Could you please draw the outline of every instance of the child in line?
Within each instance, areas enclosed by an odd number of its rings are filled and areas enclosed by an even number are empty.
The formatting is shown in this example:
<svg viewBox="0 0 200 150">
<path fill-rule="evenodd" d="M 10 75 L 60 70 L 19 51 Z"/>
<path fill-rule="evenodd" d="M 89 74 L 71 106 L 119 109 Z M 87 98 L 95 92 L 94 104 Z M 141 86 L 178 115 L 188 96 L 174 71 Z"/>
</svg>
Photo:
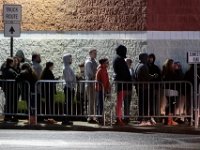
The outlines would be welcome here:
<svg viewBox="0 0 200 150">
<path fill-rule="evenodd" d="M 109 65 L 109 62 L 107 58 L 104 58 L 99 60 L 100 65 L 99 66 L 97 69 L 97 71 L 96 75 L 95 80 L 99 82 L 97 83 L 96 84 L 95 88 L 97 92 L 97 113 L 98 115 L 102 115 L 103 113 L 103 106 L 104 102 L 103 102 L 106 95 L 106 94 L 110 92 L 110 85 L 107 69 Z M 103 119 L 101 117 L 99 120 L 100 125 L 101 124 L 103 123 Z"/>
</svg>

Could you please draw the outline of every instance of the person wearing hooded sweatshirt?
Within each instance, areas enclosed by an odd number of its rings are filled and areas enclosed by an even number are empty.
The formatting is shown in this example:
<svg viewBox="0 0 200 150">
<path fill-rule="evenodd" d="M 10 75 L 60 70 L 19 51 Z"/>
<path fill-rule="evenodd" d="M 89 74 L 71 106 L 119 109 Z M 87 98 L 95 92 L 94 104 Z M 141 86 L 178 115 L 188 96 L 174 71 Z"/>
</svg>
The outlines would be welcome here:
<svg viewBox="0 0 200 150">
<path fill-rule="evenodd" d="M 123 45 L 119 45 L 116 49 L 116 55 L 113 61 L 114 77 L 114 81 L 118 82 L 120 83 L 117 83 L 117 99 L 116 112 L 117 120 L 116 124 L 121 126 L 125 125 L 123 121 L 122 120 L 122 103 L 127 94 L 127 90 L 128 91 L 132 89 L 132 84 L 124 84 L 119 82 L 129 82 L 133 81 L 132 80 L 128 66 L 126 62 L 125 61 L 127 50 L 127 48 Z"/>
<path fill-rule="evenodd" d="M 140 117 L 141 116 L 148 116 L 148 108 L 149 102 L 148 98 L 149 92 L 148 85 L 144 83 L 138 83 L 136 86 L 136 91 L 139 99 L 139 117 L 138 120 L 140 121 L 140 125 L 151 125 L 155 123 L 153 119 L 153 122 L 148 120 L 149 121 L 146 121 Z M 139 62 L 135 67 L 135 77 L 136 81 L 143 82 L 151 81 L 154 78 L 158 76 L 155 74 L 153 75 L 149 74 L 148 61 L 148 54 L 146 53 L 141 53 L 139 56 Z"/>
<path fill-rule="evenodd" d="M 24 52 L 22 50 L 18 50 L 15 55 L 15 57 L 17 57 L 20 63 L 25 63 L 24 62 L 31 64 L 31 61 L 26 58 L 25 57 Z M 21 65 L 22 65 L 23 64 L 21 64 Z"/>
<path fill-rule="evenodd" d="M 158 103 L 159 105 L 159 98 L 158 100 L 159 95 L 158 94 L 159 88 L 158 84 L 150 84 L 150 96 L 149 96 L 151 101 L 153 101 L 150 104 L 150 114 L 154 116 L 157 114 L 159 114 L 159 110 L 160 110 Z M 149 75 L 150 73 L 152 75 L 157 74 L 157 77 L 155 78 L 153 78 L 149 81 L 157 82 L 161 81 L 161 71 L 159 67 L 155 64 L 155 60 L 156 60 L 155 54 L 151 53 L 151 55 L 150 53 L 148 57 L 148 61 Z M 153 117 L 152 119 L 154 120 Z"/>
<path fill-rule="evenodd" d="M 148 62 L 149 74 L 154 75 L 155 74 L 159 75 L 157 77 L 152 79 L 151 81 L 161 81 L 161 72 L 160 68 L 156 65 L 155 64 L 156 57 L 155 56 L 152 52 L 150 55 L 149 53 Z"/>
<path fill-rule="evenodd" d="M 71 109 L 73 105 L 73 101 L 75 93 L 75 87 L 76 81 L 76 77 L 74 72 L 70 66 L 72 62 L 72 55 L 70 54 L 65 54 L 63 57 L 64 68 L 63 71 L 63 77 L 65 81 L 64 91 L 65 95 L 65 102 L 64 109 L 64 113 L 68 115 L 72 115 L 73 114 L 72 109 Z M 61 122 L 63 123 L 61 124 L 66 125 L 72 125 L 72 123 L 67 120 L 65 120 Z"/>
</svg>

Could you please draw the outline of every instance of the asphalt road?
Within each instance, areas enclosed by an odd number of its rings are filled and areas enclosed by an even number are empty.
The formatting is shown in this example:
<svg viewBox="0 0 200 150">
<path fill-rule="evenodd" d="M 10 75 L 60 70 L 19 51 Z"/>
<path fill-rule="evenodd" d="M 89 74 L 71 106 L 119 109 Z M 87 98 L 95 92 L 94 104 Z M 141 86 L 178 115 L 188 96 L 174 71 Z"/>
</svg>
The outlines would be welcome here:
<svg viewBox="0 0 200 150">
<path fill-rule="evenodd" d="M 200 135 L 169 134 L 163 133 L 153 133 L 149 132 L 143 133 L 116 132 L 100 131 L 93 131 L 87 132 L 83 131 L 77 132 L 79 131 L 62 131 L 28 130 L 0 130 L 0 150 L 50 150 L 83 149 L 96 149 L 94 150 L 102 149 L 127 150 L 125 149 L 136 150 L 200 150 Z"/>
</svg>

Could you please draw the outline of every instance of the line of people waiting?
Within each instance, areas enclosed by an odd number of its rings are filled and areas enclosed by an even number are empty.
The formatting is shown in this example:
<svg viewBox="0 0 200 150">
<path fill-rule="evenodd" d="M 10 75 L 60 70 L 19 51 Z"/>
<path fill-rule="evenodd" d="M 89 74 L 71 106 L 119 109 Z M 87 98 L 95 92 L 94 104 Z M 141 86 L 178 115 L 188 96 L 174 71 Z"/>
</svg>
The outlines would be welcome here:
<svg viewBox="0 0 200 150">
<path fill-rule="evenodd" d="M 101 123 L 105 120 L 101 117 L 97 119 L 94 114 L 103 115 L 103 100 L 111 91 L 111 87 L 109 79 L 109 75 L 107 70 L 109 65 L 109 58 L 103 58 L 99 59 L 99 66 L 96 60 L 97 54 L 96 48 L 89 51 L 89 56 L 84 63 L 80 64 L 80 73 L 76 75 L 70 66 L 72 63 L 72 54 L 64 54 L 63 59 L 64 66 L 63 73 L 63 78 L 65 81 L 64 91 L 65 95 L 65 99 L 64 114 L 68 114 L 71 110 L 72 101 L 75 95 L 75 85 L 69 82 L 75 83 L 79 80 L 85 80 L 86 82 L 82 88 L 80 88 L 85 90 L 78 90 L 80 93 L 76 96 L 83 94 L 80 97 L 82 115 L 86 108 L 90 115 L 88 118 L 88 123 Z M 154 64 L 156 58 L 154 54 L 149 54 L 143 53 L 139 55 L 139 62 L 133 69 L 131 58 L 126 58 L 127 48 L 123 45 L 121 45 L 116 48 L 116 55 L 112 63 L 113 71 L 114 71 L 113 78 L 116 82 L 159 81 L 178 81 L 185 80 L 193 83 L 192 73 L 193 65 L 184 75 L 183 73 L 180 62 L 175 62 L 171 59 L 167 59 L 163 66 L 162 70 Z M 7 58 L 6 62 L 1 67 L 2 75 L 2 79 L 15 79 L 18 81 L 28 81 L 30 84 L 31 98 L 31 102 L 30 104 L 31 108 L 35 108 L 34 103 L 35 84 L 37 80 L 55 80 L 52 70 L 53 70 L 53 62 L 47 62 L 44 70 L 42 70 L 40 54 L 36 53 L 32 54 L 32 62 L 24 57 L 23 51 L 18 51 L 14 58 Z M 130 121 L 130 110 L 133 84 L 129 84 L 117 83 L 116 120 L 116 124 L 122 126 Z M 148 101 L 148 95 L 150 95 L 150 100 L 153 100 L 155 91 L 150 91 L 159 87 L 150 87 L 150 90 L 143 86 L 136 86 L 136 90 L 139 100 L 138 106 L 139 108 L 139 116 L 148 115 L 148 103 L 141 103 L 145 100 Z M 4 109 L 6 113 L 10 112 L 14 114 L 17 113 L 17 102 L 19 98 L 16 94 L 12 94 L 11 98 L 8 89 L 5 93 L 6 97 L 6 106 L 13 106 L 13 109 L 8 108 Z M 50 105 L 50 108 L 47 113 L 51 113 L 50 110 L 53 110 L 53 96 L 56 92 L 55 85 L 51 84 L 49 93 L 42 92 L 45 98 L 50 99 L 46 104 L 46 107 Z M 156 123 L 153 117 L 145 119 L 142 117 L 137 118 L 139 119 L 141 125 L 151 125 Z M 182 109 L 181 113 L 185 113 L 183 101 L 184 97 L 184 92 L 181 96 L 178 107 Z M 18 121 L 16 116 L 5 115 L 5 121 L 10 120 Z M 161 113 L 166 113 L 166 109 L 165 99 L 161 105 Z M 73 124 L 71 123 L 69 118 L 65 117 L 62 122 L 65 125 Z M 168 124 L 176 125 L 177 123 L 171 119 L 168 119 Z M 23 99 L 28 100 L 28 95 L 22 92 Z M 149 102 L 151 108 L 153 108 L 156 102 Z M 31 111 L 32 121 L 34 123 L 34 111 Z M 122 107 L 124 101 L 124 106 L 124 119 L 122 113 Z M 84 93 L 86 92 L 87 101 L 85 102 Z M 95 80 L 101 83 L 101 84 L 96 83 L 90 82 Z M 150 112 L 150 115 L 155 115 L 155 112 Z M 187 101 L 188 105 L 190 105 L 188 99 Z M 38 108 L 41 108 L 38 102 Z M 177 113 L 175 112 L 167 112 L 170 113 Z M 48 88 L 46 83 L 45 87 Z M 16 86 L 15 84 L 10 86 Z M 41 113 L 38 109 L 38 113 Z M 181 112 L 177 109 L 176 111 Z"/>
<path fill-rule="evenodd" d="M 127 48 L 121 45 L 116 48 L 116 55 L 113 62 L 114 76 L 114 81 L 117 81 L 117 95 L 116 114 L 117 118 L 116 120 L 116 124 L 122 126 L 129 122 L 130 110 L 130 102 L 132 93 L 133 84 L 126 84 L 126 82 L 134 82 L 136 92 L 138 97 L 138 101 L 139 117 L 138 116 L 139 125 L 155 125 L 156 123 L 155 118 L 150 116 L 163 115 L 167 115 L 169 116 L 174 115 L 178 115 L 191 114 L 191 87 L 185 84 L 175 83 L 175 81 L 190 81 L 193 85 L 194 69 L 193 64 L 189 69 L 184 75 L 180 62 L 177 62 L 172 59 L 166 59 L 161 70 L 155 63 L 156 58 L 154 54 L 150 54 L 144 53 L 139 54 L 139 63 L 137 63 L 133 69 L 131 66 L 132 61 L 130 58 L 126 58 Z M 172 117 L 169 117 L 163 121 L 169 125 L 176 125 L 179 123 L 184 123 L 184 118 L 180 118 L 178 117 L 173 120 Z M 164 84 L 164 87 L 155 83 L 159 81 L 159 82 L 164 81 L 171 82 L 173 83 Z M 122 117 L 122 103 L 124 100 L 124 117 Z M 167 90 L 170 92 L 177 92 L 177 95 L 170 95 L 171 93 L 167 95 Z M 147 84 L 152 82 L 154 84 Z M 137 84 L 138 80 L 140 82 Z M 198 69 L 199 74 L 200 70 Z"/>
</svg>

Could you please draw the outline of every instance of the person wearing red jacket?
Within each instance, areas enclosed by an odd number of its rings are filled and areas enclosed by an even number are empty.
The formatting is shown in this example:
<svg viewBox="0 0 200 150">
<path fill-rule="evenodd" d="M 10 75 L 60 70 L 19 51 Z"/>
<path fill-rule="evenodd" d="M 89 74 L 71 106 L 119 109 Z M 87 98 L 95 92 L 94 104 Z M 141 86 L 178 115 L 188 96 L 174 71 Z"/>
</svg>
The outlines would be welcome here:
<svg viewBox="0 0 200 150">
<path fill-rule="evenodd" d="M 103 113 L 103 106 L 104 102 L 103 102 L 107 92 L 108 94 L 110 91 L 110 85 L 109 78 L 107 70 L 109 63 L 108 59 L 106 58 L 104 58 L 99 60 L 100 65 L 99 66 L 97 69 L 96 76 L 95 75 L 95 80 L 99 82 L 97 83 L 96 84 L 95 88 L 97 92 L 97 115 L 102 115 Z M 99 120 L 99 123 L 103 123 L 103 119 L 101 117 Z"/>
</svg>

